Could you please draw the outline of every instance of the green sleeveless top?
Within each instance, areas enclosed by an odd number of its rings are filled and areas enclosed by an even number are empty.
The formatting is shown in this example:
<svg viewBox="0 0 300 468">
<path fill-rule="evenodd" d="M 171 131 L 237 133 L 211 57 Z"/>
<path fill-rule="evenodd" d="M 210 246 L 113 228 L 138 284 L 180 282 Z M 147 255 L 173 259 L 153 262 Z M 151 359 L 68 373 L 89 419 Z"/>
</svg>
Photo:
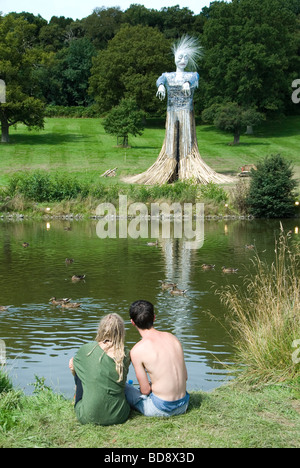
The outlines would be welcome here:
<svg viewBox="0 0 300 468">
<path fill-rule="evenodd" d="M 125 384 L 130 363 L 129 349 L 125 347 L 125 357 L 123 362 L 124 366 L 123 379 L 121 382 L 117 382 L 119 378 L 114 360 L 106 354 L 96 342 L 92 342 L 81 346 L 74 358 L 74 367 L 77 375 L 82 382 L 83 390 L 83 398 L 76 404 L 75 409 L 76 415 L 78 419 L 82 424 L 93 423 L 93 424 L 106 425 L 120 424 L 125 422 L 129 416 L 130 408 L 125 396 Z"/>
</svg>

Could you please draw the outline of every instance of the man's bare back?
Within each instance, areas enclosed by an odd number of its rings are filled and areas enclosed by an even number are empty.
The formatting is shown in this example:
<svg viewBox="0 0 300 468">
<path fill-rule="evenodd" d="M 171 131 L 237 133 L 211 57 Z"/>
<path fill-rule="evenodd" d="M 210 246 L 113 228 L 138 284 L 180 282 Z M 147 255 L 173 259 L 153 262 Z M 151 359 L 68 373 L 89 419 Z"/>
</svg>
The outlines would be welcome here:
<svg viewBox="0 0 300 468">
<path fill-rule="evenodd" d="M 141 393 L 148 394 L 151 390 L 159 398 L 166 401 L 175 401 L 183 398 L 186 394 L 186 390 L 187 372 L 182 347 L 178 339 L 170 333 L 165 332 L 161 332 L 153 328 L 146 330 L 139 330 L 143 339 L 135 345 L 131 351 L 131 358 L 140 386 Z M 150 387 L 147 372 L 153 387 Z"/>
</svg>

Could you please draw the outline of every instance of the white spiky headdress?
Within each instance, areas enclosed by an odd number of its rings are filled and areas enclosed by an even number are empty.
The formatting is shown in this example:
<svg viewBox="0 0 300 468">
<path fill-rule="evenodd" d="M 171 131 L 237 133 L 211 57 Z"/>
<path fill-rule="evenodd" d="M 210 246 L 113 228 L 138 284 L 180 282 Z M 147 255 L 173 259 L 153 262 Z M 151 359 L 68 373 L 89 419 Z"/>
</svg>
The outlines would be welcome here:
<svg viewBox="0 0 300 468">
<path fill-rule="evenodd" d="M 197 60 L 201 59 L 202 53 L 202 48 L 199 44 L 197 38 L 188 36 L 189 35 L 183 35 L 177 42 L 172 45 L 172 50 L 175 56 L 180 53 L 189 56 L 189 64 L 191 68 L 196 69 L 197 67 Z"/>
</svg>

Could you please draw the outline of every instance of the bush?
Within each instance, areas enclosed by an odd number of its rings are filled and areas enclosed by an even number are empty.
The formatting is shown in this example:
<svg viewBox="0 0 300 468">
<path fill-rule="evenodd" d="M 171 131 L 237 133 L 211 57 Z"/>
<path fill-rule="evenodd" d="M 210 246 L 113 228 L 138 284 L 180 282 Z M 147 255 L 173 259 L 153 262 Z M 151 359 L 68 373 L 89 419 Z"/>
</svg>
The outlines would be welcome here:
<svg viewBox="0 0 300 468">
<path fill-rule="evenodd" d="M 233 207 L 242 215 L 247 215 L 249 212 L 249 207 L 247 203 L 249 192 L 250 185 L 249 180 L 241 179 L 240 179 L 234 188 L 231 192 L 231 196 Z"/>
<path fill-rule="evenodd" d="M 211 182 L 206 185 L 202 185 L 200 189 L 200 197 L 201 197 L 208 200 L 212 200 L 218 203 L 226 202 L 228 200 L 228 196 L 224 189 L 221 187 Z"/>
<path fill-rule="evenodd" d="M 81 118 L 92 118 L 99 117 L 100 115 L 95 106 L 83 107 L 85 106 L 73 106 L 71 107 L 54 105 L 50 105 L 46 107 L 45 114 L 46 117 L 50 117 Z"/>
<path fill-rule="evenodd" d="M 250 213 L 255 217 L 260 218 L 289 218 L 295 216 L 295 195 L 294 191 L 298 183 L 293 178 L 293 170 L 290 162 L 286 161 L 280 154 L 268 156 L 262 163 L 257 165 L 257 171 L 252 171 L 252 176 L 249 193 L 246 202 L 250 209 Z"/>
<path fill-rule="evenodd" d="M 73 200 L 79 198 L 83 201 L 89 197 L 105 202 L 118 203 L 119 194 L 127 195 L 128 199 L 134 202 L 150 203 L 159 200 L 166 200 L 170 202 L 187 203 L 195 203 L 200 198 L 207 200 L 212 200 L 217 203 L 226 202 L 228 197 L 226 192 L 220 187 L 214 184 L 209 184 L 206 186 L 201 186 L 185 181 L 178 181 L 173 184 L 169 184 L 150 186 L 130 185 L 125 187 L 118 184 L 106 185 L 100 182 L 90 184 L 78 181 L 77 177 L 72 177 L 68 174 L 64 174 L 58 173 L 50 174 L 44 171 L 35 171 L 31 172 L 19 172 L 10 179 L 8 187 L 3 195 L 3 199 L 9 198 L 6 202 L 6 206 L 9 206 L 10 201 L 15 200 L 22 211 L 22 206 L 25 206 L 25 202 L 57 202 Z"/>
<path fill-rule="evenodd" d="M 124 147 L 128 146 L 128 135 L 130 134 L 134 136 L 138 135 L 142 135 L 144 128 L 144 123 L 145 113 L 139 109 L 134 99 L 130 98 L 122 99 L 119 105 L 111 109 L 106 117 L 103 122 L 104 129 L 106 133 L 114 135 L 118 137 L 122 137 L 122 146 Z"/>
<path fill-rule="evenodd" d="M 86 193 L 86 188 L 75 179 L 70 178 L 67 174 L 60 174 L 50 175 L 49 173 L 40 171 L 33 171 L 35 172 L 19 173 L 10 179 L 9 185 L 7 191 L 9 196 L 22 195 L 27 199 L 38 202 L 54 201 L 69 200 L 76 197 L 82 193 Z"/>
<path fill-rule="evenodd" d="M 13 388 L 11 383 L 6 373 L 4 372 L 0 369 L 0 394 L 3 392 L 7 392 Z"/>
</svg>

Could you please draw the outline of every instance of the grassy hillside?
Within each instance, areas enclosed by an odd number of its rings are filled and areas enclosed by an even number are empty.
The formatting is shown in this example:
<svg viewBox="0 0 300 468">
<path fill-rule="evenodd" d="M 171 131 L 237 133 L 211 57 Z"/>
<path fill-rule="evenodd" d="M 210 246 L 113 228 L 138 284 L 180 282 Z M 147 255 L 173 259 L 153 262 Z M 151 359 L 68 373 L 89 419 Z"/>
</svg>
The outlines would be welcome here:
<svg viewBox="0 0 300 468">
<path fill-rule="evenodd" d="M 93 181 L 99 180 L 99 176 L 108 169 L 118 167 L 117 177 L 105 179 L 108 183 L 119 182 L 120 177 L 141 172 L 147 169 L 156 159 L 161 148 L 165 133 L 164 120 L 158 121 L 149 121 L 143 136 L 129 138 L 130 148 L 125 149 L 116 147 L 116 138 L 106 134 L 101 123 L 101 119 L 76 119 L 48 118 L 42 131 L 29 131 L 22 125 L 11 129 L 10 144 L 0 144 L 0 185 L 6 185 L 9 177 L 17 171 L 40 169 L 53 172 L 58 171 L 72 173 L 82 180 Z M 300 116 L 292 116 L 281 121 L 267 122 L 255 129 L 255 135 L 242 135 L 240 145 L 231 147 L 232 136 L 207 125 L 201 125 L 197 127 L 198 142 L 201 155 L 212 168 L 220 172 L 236 174 L 243 164 L 255 163 L 266 155 L 280 153 L 295 164 L 295 172 L 300 179 L 300 160 L 299 156 L 300 142 Z"/>
</svg>

